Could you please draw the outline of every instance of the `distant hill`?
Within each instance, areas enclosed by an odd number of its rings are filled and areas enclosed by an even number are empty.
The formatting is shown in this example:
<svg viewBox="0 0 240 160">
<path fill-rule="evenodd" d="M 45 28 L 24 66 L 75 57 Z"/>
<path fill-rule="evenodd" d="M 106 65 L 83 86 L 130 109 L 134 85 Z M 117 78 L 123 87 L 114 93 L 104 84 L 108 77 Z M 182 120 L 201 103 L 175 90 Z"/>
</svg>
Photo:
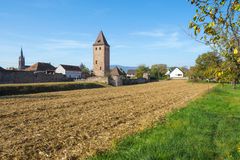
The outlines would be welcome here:
<svg viewBox="0 0 240 160">
<path fill-rule="evenodd" d="M 121 68 L 126 72 L 129 70 L 133 70 L 137 69 L 137 67 L 129 66 L 115 65 L 111 65 L 110 68 L 112 69 L 116 67 L 116 66 L 120 68 Z"/>
</svg>

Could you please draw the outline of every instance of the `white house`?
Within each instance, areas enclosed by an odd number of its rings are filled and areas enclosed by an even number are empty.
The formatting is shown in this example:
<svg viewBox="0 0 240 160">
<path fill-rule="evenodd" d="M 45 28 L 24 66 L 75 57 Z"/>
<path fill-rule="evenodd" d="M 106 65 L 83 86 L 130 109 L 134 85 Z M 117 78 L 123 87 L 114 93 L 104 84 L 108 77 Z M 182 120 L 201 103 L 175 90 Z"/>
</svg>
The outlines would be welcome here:
<svg viewBox="0 0 240 160">
<path fill-rule="evenodd" d="M 128 70 L 127 73 L 127 77 L 132 78 L 136 77 L 136 70 Z"/>
<path fill-rule="evenodd" d="M 165 75 L 167 75 L 172 79 L 183 79 L 184 78 L 184 74 L 183 71 L 182 71 L 178 68 L 174 68 L 173 70 L 169 69 Z"/>
<path fill-rule="evenodd" d="M 69 78 L 76 79 L 80 79 L 82 77 L 82 73 L 80 67 L 78 66 L 66 65 L 62 65 L 62 64 L 60 65 L 56 68 L 55 73 L 60 73 L 64 75 Z"/>
</svg>

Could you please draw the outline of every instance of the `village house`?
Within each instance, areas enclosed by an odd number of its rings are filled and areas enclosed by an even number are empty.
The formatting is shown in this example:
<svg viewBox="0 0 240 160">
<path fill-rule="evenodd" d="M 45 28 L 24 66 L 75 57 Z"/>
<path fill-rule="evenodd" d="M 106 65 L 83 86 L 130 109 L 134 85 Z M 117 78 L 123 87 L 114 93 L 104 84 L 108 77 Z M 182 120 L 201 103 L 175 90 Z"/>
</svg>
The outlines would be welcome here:
<svg viewBox="0 0 240 160">
<path fill-rule="evenodd" d="M 183 79 L 184 78 L 184 74 L 182 70 L 177 67 L 173 68 L 170 68 L 165 75 L 169 76 L 170 79 Z"/>
<path fill-rule="evenodd" d="M 50 73 L 54 73 L 56 68 L 49 63 L 37 62 L 39 63 L 36 63 L 29 67 L 25 69 L 25 71 L 29 71 L 37 73 L 40 72 Z"/>
<path fill-rule="evenodd" d="M 21 69 L 14 69 L 14 68 L 11 70 L 5 69 L 7 70 L 0 70 L 0 84 L 19 83 L 35 83 L 54 82 L 59 82 L 68 81 L 68 80 L 64 75 L 55 73 L 54 70 L 56 69 L 51 64 L 47 63 L 37 63 L 33 65 L 25 70 Z"/>
<path fill-rule="evenodd" d="M 55 71 L 55 73 L 60 73 L 64 75 L 69 78 L 74 79 L 78 79 L 82 78 L 82 74 L 81 70 L 79 66 L 68 65 L 64 65 L 62 64 L 60 65 L 59 65 Z"/>
<path fill-rule="evenodd" d="M 128 70 L 127 73 L 127 77 L 130 78 L 135 78 L 136 76 L 136 70 Z"/>
<path fill-rule="evenodd" d="M 122 86 L 123 84 L 123 80 L 125 79 L 126 75 L 126 73 L 121 69 L 117 67 L 113 68 L 115 69 L 112 69 L 110 74 L 111 76 L 111 80 L 110 84 L 114 86 Z"/>
</svg>

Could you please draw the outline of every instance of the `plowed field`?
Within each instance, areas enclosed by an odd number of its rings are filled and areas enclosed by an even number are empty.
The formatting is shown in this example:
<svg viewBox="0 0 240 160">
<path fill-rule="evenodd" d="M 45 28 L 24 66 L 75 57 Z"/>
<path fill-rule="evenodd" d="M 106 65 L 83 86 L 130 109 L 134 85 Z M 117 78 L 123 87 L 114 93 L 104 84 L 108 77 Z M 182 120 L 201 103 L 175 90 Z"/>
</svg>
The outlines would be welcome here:
<svg viewBox="0 0 240 160">
<path fill-rule="evenodd" d="M 194 84 L 179 80 L 180 81 L 165 81 L 140 85 L 120 87 L 114 88 L 115 87 L 96 89 L 71 91 L 50 93 L 3 97 L 0 98 L 0 159 L 47 159 L 82 158 L 107 149 L 113 145 L 116 140 L 129 134 L 134 133 L 147 127 L 152 125 L 156 121 L 162 118 L 168 112 L 177 108 L 183 107 L 185 103 L 199 96 L 208 90 L 208 84 Z M 210 84 L 210 89 L 214 86 Z"/>
</svg>

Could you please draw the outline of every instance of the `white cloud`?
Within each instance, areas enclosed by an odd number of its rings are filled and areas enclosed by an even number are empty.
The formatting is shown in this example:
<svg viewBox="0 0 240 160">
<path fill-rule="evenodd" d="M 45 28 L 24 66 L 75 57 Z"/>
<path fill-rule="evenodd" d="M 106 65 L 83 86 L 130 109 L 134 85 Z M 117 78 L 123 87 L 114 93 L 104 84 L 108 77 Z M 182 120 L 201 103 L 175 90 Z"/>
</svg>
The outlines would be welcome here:
<svg viewBox="0 0 240 160">
<path fill-rule="evenodd" d="M 160 48 L 180 48 L 184 46 L 186 42 L 181 40 L 179 37 L 179 33 L 178 32 L 174 32 L 174 33 L 167 35 L 163 37 L 159 40 L 152 43 L 148 45 L 147 44 L 147 48 L 157 49 Z"/>
<path fill-rule="evenodd" d="M 75 40 L 55 39 L 49 39 L 44 45 L 43 43 L 43 48 L 50 50 L 65 49 L 86 49 L 91 48 L 91 44 L 84 42 L 82 42 Z"/>
<path fill-rule="evenodd" d="M 87 37 L 92 36 L 92 34 L 88 33 L 73 32 L 54 32 L 56 33 L 51 33 L 51 35 L 64 36 L 72 36 Z"/>
<path fill-rule="evenodd" d="M 143 48 L 158 50 L 176 50 L 176 52 L 179 50 L 181 50 L 181 52 L 190 53 L 196 53 L 205 52 L 210 49 L 208 47 L 193 40 L 188 40 L 184 34 L 178 31 L 174 31 L 171 29 L 167 30 L 157 31 L 156 30 L 152 31 L 136 32 L 133 34 L 131 35 L 140 35 L 148 37 L 149 39 L 147 44 L 142 45 L 142 49 Z M 150 38 L 153 37 L 157 37 L 158 39 L 156 40 L 155 38 L 153 39 Z"/>
<path fill-rule="evenodd" d="M 158 30 L 153 30 L 155 31 L 143 31 L 130 33 L 130 35 L 141 36 L 156 37 L 161 37 L 165 36 L 165 32 L 164 34 L 163 32 Z"/>
</svg>

